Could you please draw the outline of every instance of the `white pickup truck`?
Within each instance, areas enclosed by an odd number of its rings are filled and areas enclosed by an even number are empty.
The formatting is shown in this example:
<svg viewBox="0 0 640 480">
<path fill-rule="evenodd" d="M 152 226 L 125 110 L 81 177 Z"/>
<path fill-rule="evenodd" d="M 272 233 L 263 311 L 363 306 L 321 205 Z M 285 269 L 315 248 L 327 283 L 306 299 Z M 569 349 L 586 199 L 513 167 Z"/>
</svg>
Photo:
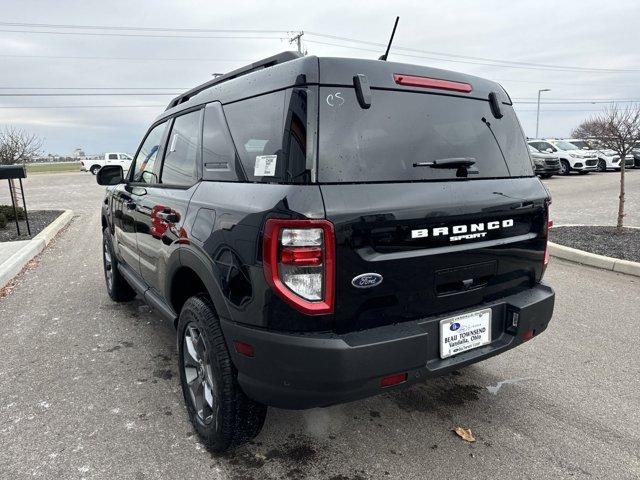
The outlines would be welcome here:
<svg viewBox="0 0 640 480">
<path fill-rule="evenodd" d="M 90 172 L 95 175 L 104 165 L 118 165 L 122 166 L 124 172 L 127 172 L 131 164 L 133 159 L 129 154 L 117 152 L 109 152 L 104 154 L 104 158 L 85 159 L 81 161 L 81 170 Z"/>
</svg>

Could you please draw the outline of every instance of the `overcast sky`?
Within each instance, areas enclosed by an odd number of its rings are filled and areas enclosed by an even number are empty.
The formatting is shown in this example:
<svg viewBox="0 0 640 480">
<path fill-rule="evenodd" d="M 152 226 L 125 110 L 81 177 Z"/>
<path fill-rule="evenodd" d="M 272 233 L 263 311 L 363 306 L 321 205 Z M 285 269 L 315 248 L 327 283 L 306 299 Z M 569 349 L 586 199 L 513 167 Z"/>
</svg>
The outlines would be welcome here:
<svg viewBox="0 0 640 480">
<path fill-rule="evenodd" d="M 289 48 L 286 31 L 305 30 L 304 45 L 309 54 L 375 58 L 383 52 L 374 45 L 309 34 L 330 35 L 377 43 L 386 43 L 396 14 L 401 17 L 394 45 L 423 52 L 393 49 L 388 59 L 466 72 L 501 82 L 516 103 L 516 110 L 528 137 L 535 135 L 537 89 L 550 88 L 542 97 L 544 101 L 640 100 L 640 1 L 500 1 L 494 0 L 443 2 L 427 1 L 366 2 L 324 1 L 301 2 L 141 1 L 58 1 L 2 0 L 1 22 L 128 27 L 132 30 L 104 30 L 0 25 L 0 94 L 51 93 L 108 93 L 117 88 L 128 96 L 1 96 L 0 101 L 0 125 L 12 124 L 44 137 L 44 151 L 68 155 L 78 146 L 90 153 L 113 151 L 134 152 L 148 125 L 169 101 L 172 95 L 150 96 L 139 93 L 178 93 L 210 79 L 212 73 L 224 72 Z M 569 103 L 542 106 L 540 136 L 566 136 L 579 121 L 601 109 L 603 104 Z M 175 32 L 144 30 L 149 28 L 266 30 L 283 31 L 260 33 Z M 152 35 L 224 36 L 269 37 L 265 38 L 159 38 Z M 486 59 L 525 63 L 496 66 Z M 567 71 L 529 64 L 569 67 Z M 109 35 L 72 35 L 78 31 Z M 36 108 L 32 107 L 72 107 L 76 108 Z"/>
</svg>

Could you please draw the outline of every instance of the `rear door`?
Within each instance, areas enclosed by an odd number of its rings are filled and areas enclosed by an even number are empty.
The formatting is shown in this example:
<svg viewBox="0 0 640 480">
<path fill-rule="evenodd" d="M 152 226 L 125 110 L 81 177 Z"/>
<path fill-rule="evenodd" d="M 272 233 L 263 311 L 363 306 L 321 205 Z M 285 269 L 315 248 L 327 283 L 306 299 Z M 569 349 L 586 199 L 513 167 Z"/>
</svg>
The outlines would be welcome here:
<svg viewBox="0 0 640 480">
<path fill-rule="evenodd" d="M 494 117 L 488 99 L 465 98 L 453 95 L 372 89 L 370 108 L 361 108 L 353 88 L 321 87 L 318 162 L 318 176 L 328 219 L 334 223 L 336 235 L 336 324 L 339 331 L 351 331 L 454 311 L 530 287 L 541 276 L 544 253 L 543 227 L 545 220 L 546 190 L 534 175 L 525 141 L 511 105 L 501 104 L 502 118 Z M 462 160 L 475 162 L 469 167 L 431 168 L 431 162 L 447 161 L 455 163 Z M 382 276 L 382 283 L 361 285 L 356 278 L 369 272 Z"/>
</svg>

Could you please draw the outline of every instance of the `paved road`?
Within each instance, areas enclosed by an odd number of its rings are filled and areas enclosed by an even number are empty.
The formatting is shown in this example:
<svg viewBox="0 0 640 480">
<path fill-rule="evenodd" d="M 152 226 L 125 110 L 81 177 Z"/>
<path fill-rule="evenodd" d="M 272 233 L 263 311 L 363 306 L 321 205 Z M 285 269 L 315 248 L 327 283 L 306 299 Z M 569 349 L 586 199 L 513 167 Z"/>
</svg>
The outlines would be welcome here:
<svg viewBox="0 0 640 480">
<path fill-rule="evenodd" d="M 555 318 L 545 334 L 515 350 L 413 389 L 330 408 L 299 412 L 270 409 L 263 432 L 254 443 L 230 455 L 214 457 L 201 447 L 186 417 L 177 374 L 174 332 L 139 302 L 116 306 L 106 295 L 101 274 L 98 206 L 102 193 L 86 173 L 30 177 L 27 186 L 32 207 L 71 207 L 79 214 L 66 231 L 42 256 L 38 266 L 24 275 L 8 297 L 0 300 L 1 333 L 0 378 L 0 479 L 45 478 L 100 479 L 213 478 L 245 480 L 296 478 L 347 480 L 397 478 L 526 479 L 640 479 L 640 357 L 638 353 L 640 281 L 630 277 L 553 260 L 546 276 L 559 293 Z M 552 179 L 556 212 L 580 195 L 595 202 L 593 185 L 581 189 L 579 183 L 596 182 L 590 178 Z M 455 426 L 471 427 L 478 441 L 468 445 L 449 430 Z"/>
<path fill-rule="evenodd" d="M 615 225 L 617 220 L 620 173 L 614 172 L 592 173 L 586 175 L 579 175 L 575 173 L 565 177 L 557 176 L 544 181 L 552 194 L 553 202 L 551 209 L 552 215 L 556 225 L 567 224 Z M 626 224 L 634 226 L 640 226 L 640 170 L 636 169 L 626 171 L 626 193 L 625 198 Z"/>
</svg>

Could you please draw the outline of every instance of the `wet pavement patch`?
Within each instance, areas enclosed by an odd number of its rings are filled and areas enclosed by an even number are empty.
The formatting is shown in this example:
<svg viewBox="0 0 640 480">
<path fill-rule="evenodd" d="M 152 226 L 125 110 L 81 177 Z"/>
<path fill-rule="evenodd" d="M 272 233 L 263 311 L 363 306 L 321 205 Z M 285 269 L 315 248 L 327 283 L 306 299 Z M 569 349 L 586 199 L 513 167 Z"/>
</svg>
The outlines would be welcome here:
<svg viewBox="0 0 640 480">
<path fill-rule="evenodd" d="M 167 369 L 158 369 L 153 372 L 153 376 L 157 378 L 160 378 L 164 380 L 171 380 L 173 377 L 173 373 L 171 370 Z"/>
<path fill-rule="evenodd" d="M 268 451 L 265 456 L 267 460 L 277 460 L 292 463 L 298 465 L 305 465 L 312 461 L 316 456 L 316 450 L 309 444 L 305 442 L 298 445 L 294 444 L 286 444 L 283 446 Z"/>
<path fill-rule="evenodd" d="M 249 445 L 221 455 L 211 454 L 213 460 L 226 459 L 233 472 L 235 478 L 289 478 L 296 479 L 309 478 L 310 474 L 307 470 L 317 465 L 319 459 L 317 447 L 313 446 L 305 437 L 292 437 L 281 445 L 272 448 L 263 453 L 258 450 L 262 445 L 255 441 Z M 270 476 L 260 469 L 264 467 L 274 474 Z M 256 473 L 259 469 L 261 474 Z"/>
<path fill-rule="evenodd" d="M 475 401 L 479 399 L 480 392 L 484 390 L 482 387 L 470 384 L 453 384 L 447 387 L 439 388 L 430 385 L 427 391 L 424 386 L 414 386 L 404 390 L 394 393 L 390 397 L 401 409 L 408 412 L 413 411 L 425 413 L 432 411 L 443 405 L 450 406 L 461 406 L 470 401 Z"/>
<path fill-rule="evenodd" d="M 425 413 L 434 410 L 436 406 L 433 399 L 425 393 L 422 389 L 415 387 L 411 387 L 409 388 L 398 392 L 391 397 L 400 409 L 409 412 L 415 411 Z"/>
<path fill-rule="evenodd" d="M 467 384 L 463 385 L 458 385 L 456 384 L 440 393 L 437 398 L 438 403 L 453 405 L 462 405 L 470 401 L 474 401 L 479 399 L 479 393 L 484 389 L 476 385 Z"/>
</svg>

